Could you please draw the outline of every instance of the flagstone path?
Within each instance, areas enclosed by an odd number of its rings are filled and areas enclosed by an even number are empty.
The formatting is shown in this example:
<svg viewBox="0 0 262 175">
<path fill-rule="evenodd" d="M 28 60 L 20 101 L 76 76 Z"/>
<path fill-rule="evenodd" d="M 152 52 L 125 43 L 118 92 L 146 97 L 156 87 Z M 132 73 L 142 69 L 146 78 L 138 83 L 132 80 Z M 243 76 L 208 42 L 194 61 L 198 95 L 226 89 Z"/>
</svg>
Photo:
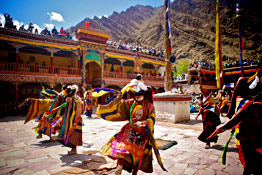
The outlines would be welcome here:
<svg viewBox="0 0 262 175">
<path fill-rule="evenodd" d="M 60 175 L 65 174 L 114 174 L 115 162 L 110 159 L 99 154 L 100 147 L 107 142 L 111 136 L 115 134 L 126 122 L 110 122 L 99 119 L 94 114 L 92 118 L 83 117 L 84 121 L 83 134 L 83 146 L 78 147 L 78 155 L 67 155 L 68 148 L 63 146 L 57 142 L 49 140 L 49 137 L 45 136 L 40 139 L 36 139 L 36 135 L 32 128 L 38 124 L 34 121 L 31 121 L 25 125 L 23 124 L 25 116 L 7 117 L 0 119 L 0 174 L 5 174 L 45 175 L 52 174 Z M 185 123 L 175 124 L 164 122 L 156 122 L 155 129 L 155 138 L 167 140 L 175 140 L 178 144 L 166 150 L 159 150 L 164 164 L 168 172 L 162 171 L 154 156 L 153 166 L 155 175 L 209 175 L 238 175 L 243 173 L 243 168 L 239 160 L 234 139 L 231 140 L 227 154 L 227 162 L 224 166 L 221 159 L 223 148 L 229 137 L 230 133 L 229 130 L 219 135 L 218 143 L 211 145 L 211 149 L 204 149 L 205 144 L 199 141 L 197 138 L 202 129 L 201 117 L 196 122 L 194 119 L 195 114 L 191 114 L 191 121 Z M 101 171 L 100 169 L 106 166 L 108 171 Z M 228 119 L 222 118 L 223 124 Z M 139 175 L 145 174 L 139 171 Z M 123 175 L 130 173 L 123 172 Z"/>
</svg>

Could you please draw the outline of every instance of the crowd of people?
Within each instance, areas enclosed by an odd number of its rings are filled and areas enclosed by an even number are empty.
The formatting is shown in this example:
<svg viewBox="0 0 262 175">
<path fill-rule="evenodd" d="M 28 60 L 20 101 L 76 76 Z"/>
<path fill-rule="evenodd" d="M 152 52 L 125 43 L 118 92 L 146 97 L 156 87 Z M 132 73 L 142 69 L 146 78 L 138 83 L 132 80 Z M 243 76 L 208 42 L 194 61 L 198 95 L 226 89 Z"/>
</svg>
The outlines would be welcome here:
<svg viewBox="0 0 262 175">
<path fill-rule="evenodd" d="M 127 43 L 123 41 L 119 40 L 118 42 L 108 41 L 107 40 L 106 45 L 113 48 L 125 50 L 142 53 L 145 54 L 155 56 L 164 58 L 165 56 L 165 51 L 161 49 L 152 47 L 142 46 L 141 44 L 135 43 Z M 66 38 L 70 40 L 75 38 L 74 33 L 70 33 L 68 30 L 64 30 L 64 29 L 62 26 L 59 32 L 54 25 L 53 29 L 50 32 L 46 26 L 41 32 L 36 28 L 34 27 L 33 23 L 31 23 L 27 26 L 29 27 L 26 29 L 24 24 L 20 26 L 18 30 L 30 33 L 39 34 L 45 36 L 50 36 L 55 37 Z M 4 14 L 5 18 L 5 23 L 4 27 L 7 28 L 17 29 L 17 26 L 14 25 L 13 20 L 10 16 L 10 14 L 6 14 L 8 13 Z"/>
<path fill-rule="evenodd" d="M 155 72 L 150 71 L 148 72 L 138 72 L 141 74 L 147 76 L 157 76 L 161 77 L 162 76 L 161 73 L 156 74 Z M 110 72 L 112 72 L 121 73 L 120 68 L 116 68 L 116 70 L 113 63 L 110 68 Z M 126 73 L 131 74 L 135 74 L 136 72 L 134 70 L 130 69 L 131 70 L 127 70 Z M 106 65 L 104 65 L 105 70 L 106 69 Z"/>
<path fill-rule="evenodd" d="M 119 40 L 118 42 L 108 41 L 107 41 L 106 45 L 113 48 L 125 50 L 136 52 L 137 52 L 149 55 L 160 57 L 164 58 L 165 56 L 165 51 L 161 49 L 152 47 L 141 46 L 143 45 L 136 43 L 127 43 L 123 41 Z"/>
<path fill-rule="evenodd" d="M 34 27 L 33 23 L 31 23 L 27 26 L 29 27 L 26 29 L 24 24 L 20 26 L 18 30 L 21 31 L 31 33 L 38 34 L 46 36 L 55 37 L 66 38 L 70 40 L 72 40 L 74 36 L 67 30 L 64 30 L 64 29 L 62 26 L 59 32 L 54 25 L 53 29 L 50 32 L 46 26 L 41 32 L 36 28 Z M 13 18 L 11 18 L 10 14 L 4 13 L 5 21 L 4 27 L 6 28 L 10 28 L 15 29 L 17 30 L 17 26 L 13 24 Z"/>
<path fill-rule="evenodd" d="M 208 63 L 205 61 L 199 61 L 197 62 L 196 60 L 195 62 L 190 64 L 189 67 L 190 68 L 199 68 L 201 66 L 212 68 L 215 68 L 215 65 L 214 64 Z"/>
<path fill-rule="evenodd" d="M 215 68 L 215 64 L 212 64 L 205 61 L 195 61 L 195 62 L 190 64 L 189 67 L 190 68 L 197 68 L 201 66 L 207 67 L 210 68 Z M 253 60 L 246 60 L 245 58 L 242 62 L 243 66 L 247 66 L 258 65 L 260 62 L 260 60 L 255 61 Z M 238 61 L 232 61 L 232 63 L 224 63 L 223 67 L 225 68 L 229 68 L 240 67 L 240 62 Z"/>
<path fill-rule="evenodd" d="M 4 15 L 5 19 L 5 23 L 4 27 L 7 28 L 11 28 L 16 29 L 16 27 L 13 22 L 13 18 L 11 18 L 10 14 L 6 13 Z"/>
<path fill-rule="evenodd" d="M 12 101 L 6 102 L 2 101 L 1 103 L 0 101 L 0 117 L 11 116 L 25 115 L 26 114 L 28 109 L 26 108 L 20 108 L 18 107 L 21 102 L 17 102 L 10 100 Z"/>
</svg>

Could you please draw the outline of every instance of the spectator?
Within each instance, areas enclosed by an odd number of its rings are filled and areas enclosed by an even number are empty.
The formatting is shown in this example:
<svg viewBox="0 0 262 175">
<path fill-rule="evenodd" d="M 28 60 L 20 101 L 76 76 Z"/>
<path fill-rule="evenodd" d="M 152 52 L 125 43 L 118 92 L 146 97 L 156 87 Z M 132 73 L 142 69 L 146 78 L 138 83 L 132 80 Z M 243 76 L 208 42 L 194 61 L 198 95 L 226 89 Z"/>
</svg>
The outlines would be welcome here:
<svg viewBox="0 0 262 175">
<path fill-rule="evenodd" d="M 66 38 L 70 40 L 72 40 L 72 36 L 71 35 L 67 30 L 66 34 Z"/>
<path fill-rule="evenodd" d="M 3 27 L 7 28 L 11 28 L 11 21 L 10 14 L 6 13 L 4 14 L 5 20 L 5 26 Z"/>
<path fill-rule="evenodd" d="M 33 29 L 34 27 L 32 23 L 30 23 L 27 31 L 31 33 L 33 32 Z"/>
<path fill-rule="evenodd" d="M 44 60 L 42 63 L 42 66 L 46 66 L 46 64 Z"/>
<path fill-rule="evenodd" d="M 13 25 L 13 18 L 11 18 L 11 22 L 10 26 L 11 24 L 10 28 L 15 29 L 17 29 L 15 25 Z"/>
<path fill-rule="evenodd" d="M 21 27 L 20 25 L 19 31 L 25 31 L 24 26 L 23 24 Z"/>
<path fill-rule="evenodd" d="M 63 38 L 65 37 L 65 32 L 62 26 L 60 30 L 60 35 L 59 36 Z"/>
<path fill-rule="evenodd" d="M 52 36 L 57 37 L 58 35 L 58 33 L 56 27 L 54 25 L 54 28 L 52 30 Z"/>
<path fill-rule="evenodd" d="M 47 28 L 46 26 L 44 30 L 42 30 L 41 35 L 45 35 L 45 36 L 49 34 L 50 33 Z"/>
<path fill-rule="evenodd" d="M 113 63 L 110 69 L 110 72 L 115 72 L 114 68 L 114 64 Z"/>
<path fill-rule="evenodd" d="M 38 34 L 38 29 L 36 27 L 35 32 L 35 34 Z"/>
</svg>

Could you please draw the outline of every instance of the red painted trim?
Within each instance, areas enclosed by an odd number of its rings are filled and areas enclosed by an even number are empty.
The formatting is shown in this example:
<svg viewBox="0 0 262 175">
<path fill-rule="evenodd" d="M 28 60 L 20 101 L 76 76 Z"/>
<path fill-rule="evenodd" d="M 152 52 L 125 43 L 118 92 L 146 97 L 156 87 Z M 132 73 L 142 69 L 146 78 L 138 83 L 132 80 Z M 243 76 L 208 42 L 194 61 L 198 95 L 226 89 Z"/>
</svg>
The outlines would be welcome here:
<svg viewBox="0 0 262 175">
<path fill-rule="evenodd" d="M 236 71 L 232 72 L 225 72 L 224 75 L 228 75 L 241 74 L 241 71 Z M 256 70 L 254 69 L 252 70 L 245 70 L 244 73 L 256 72 Z"/>
<path fill-rule="evenodd" d="M 185 96 L 183 97 L 184 96 L 178 97 L 179 96 L 173 97 L 155 97 L 154 95 L 154 101 L 191 101 L 192 99 L 192 97 Z"/>
</svg>

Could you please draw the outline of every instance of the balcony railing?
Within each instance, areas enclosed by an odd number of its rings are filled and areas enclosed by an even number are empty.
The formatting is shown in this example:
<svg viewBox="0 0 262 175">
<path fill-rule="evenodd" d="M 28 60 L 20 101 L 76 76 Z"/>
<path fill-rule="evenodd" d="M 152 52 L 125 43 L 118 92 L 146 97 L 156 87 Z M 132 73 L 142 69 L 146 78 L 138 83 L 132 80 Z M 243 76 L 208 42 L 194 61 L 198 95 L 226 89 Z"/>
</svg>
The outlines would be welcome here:
<svg viewBox="0 0 262 175">
<path fill-rule="evenodd" d="M 19 64 L 19 69 L 17 69 L 17 67 L 16 63 L 0 63 L 0 72 L 18 72 L 29 73 L 46 74 L 50 74 L 52 73 L 51 66 L 36 65 L 24 64 Z M 79 75 L 78 72 L 79 72 L 78 68 L 59 67 L 56 66 L 53 67 L 54 71 L 53 70 L 54 74 L 71 75 Z"/>
<path fill-rule="evenodd" d="M 137 74 L 128 73 L 114 72 L 104 72 L 104 77 L 114 78 L 121 79 L 135 79 L 137 75 Z M 145 81 L 164 81 L 164 77 L 159 76 L 143 75 L 142 78 Z"/>
</svg>

